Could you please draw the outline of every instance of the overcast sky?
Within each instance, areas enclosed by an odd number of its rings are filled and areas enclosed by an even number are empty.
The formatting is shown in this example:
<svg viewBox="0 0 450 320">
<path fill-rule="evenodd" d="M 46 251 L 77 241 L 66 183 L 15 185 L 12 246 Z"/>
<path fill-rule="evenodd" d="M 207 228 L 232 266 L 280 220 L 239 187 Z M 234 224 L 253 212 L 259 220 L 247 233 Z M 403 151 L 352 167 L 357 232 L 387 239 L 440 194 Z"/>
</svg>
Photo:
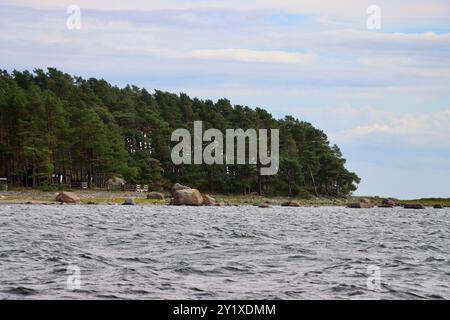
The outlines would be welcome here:
<svg viewBox="0 0 450 320">
<path fill-rule="evenodd" d="M 401 198 L 430 197 L 450 197 L 450 1 L 446 0 L 370 0 L 319 1 L 315 0 L 225 0 L 157 1 L 65 0 L 2 0 L 0 4 L 0 68 L 10 70 L 56 67 L 68 73 L 85 77 L 99 77 L 120 86 L 130 83 L 152 90 L 159 89 L 208 99 L 229 98 L 232 103 L 265 108 L 278 118 L 291 115 L 310 122 L 327 133 L 331 142 L 339 145 L 348 161 L 348 168 L 358 173 L 362 179 L 357 195 L 395 196 Z M 367 7 L 373 3 L 381 7 L 381 30 L 367 29 Z M 69 4 L 81 7 L 81 29 L 69 30 L 66 25 Z"/>
</svg>

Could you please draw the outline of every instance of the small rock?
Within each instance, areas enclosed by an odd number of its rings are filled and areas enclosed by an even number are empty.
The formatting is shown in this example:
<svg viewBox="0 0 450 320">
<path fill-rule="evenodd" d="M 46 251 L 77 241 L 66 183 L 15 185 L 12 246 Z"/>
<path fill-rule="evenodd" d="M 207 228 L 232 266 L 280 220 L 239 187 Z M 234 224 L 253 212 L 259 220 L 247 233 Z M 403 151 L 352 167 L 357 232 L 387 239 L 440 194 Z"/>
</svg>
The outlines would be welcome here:
<svg viewBox="0 0 450 320">
<path fill-rule="evenodd" d="M 300 207 L 300 203 L 296 201 L 292 200 L 288 201 L 287 201 L 283 203 L 282 202 L 282 206 L 289 207 Z"/>
<path fill-rule="evenodd" d="M 223 202 L 218 202 L 220 203 L 216 203 L 215 206 L 223 206 L 227 205 Z"/>
<path fill-rule="evenodd" d="M 164 194 L 157 192 L 151 192 L 147 194 L 147 199 L 152 199 L 163 200 L 165 198 Z"/>
<path fill-rule="evenodd" d="M 207 206 L 211 206 L 216 204 L 216 200 L 212 197 L 206 194 L 206 195 L 203 196 L 203 204 Z"/>
<path fill-rule="evenodd" d="M 383 199 L 382 206 L 385 207 L 393 207 L 395 206 L 395 202 L 393 200 L 389 199 Z"/>
<path fill-rule="evenodd" d="M 439 209 L 443 209 L 443 206 L 438 204 L 439 205 L 434 205 L 434 207 L 432 208 Z"/>
<path fill-rule="evenodd" d="M 135 205 L 134 200 L 130 198 L 129 198 L 125 200 L 122 205 Z"/>
<path fill-rule="evenodd" d="M 347 208 L 372 208 L 375 206 L 371 203 L 363 202 L 358 202 L 354 203 L 349 203 L 347 206 Z"/>
<path fill-rule="evenodd" d="M 270 208 L 271 206 L 267 203 L 262 203 L 257 206 L 260 208 Z"/>
<path fill-rule="evenodd" d="M 425 209 L 425 207 L 421 204 L 405 204 L 403 207 L 406 209 Z"/>
</svg>

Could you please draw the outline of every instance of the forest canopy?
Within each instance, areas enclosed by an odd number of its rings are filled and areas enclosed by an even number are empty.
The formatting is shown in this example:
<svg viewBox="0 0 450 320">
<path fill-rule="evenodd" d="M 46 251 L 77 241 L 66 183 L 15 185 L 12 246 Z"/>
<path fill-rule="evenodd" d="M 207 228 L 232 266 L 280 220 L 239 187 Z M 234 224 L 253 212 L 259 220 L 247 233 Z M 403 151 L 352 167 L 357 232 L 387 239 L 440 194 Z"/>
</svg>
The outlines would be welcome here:
<svg viewBox="0 0 450 320">
<path fill-rule="evenodd" d="M 123 88 L 114 86 L 102 79 L 74 77 L 53 68 L 46 70 L 0 72 L 0 177 L 7 177 L 12 186 L 25 187 L 38 187 L 45 184 L 66 184 L 72 181 L 86 181 L 90 187 L 103 187 L 107 179 L 119 176 L 131 183 L 149 184 L 152 190 L 162 190 L 177 182 L 193 186 L 208 192 L 240 194 L 254 192 L 269 195 L 306 196 L 310 195 L 345 196 L 355 190 L 361 178 L 344 168 L 346 161 L 337 145 L 331 145 L 325 133 L 306 122 L 287 116 L 283 119 L 276 119 L 264 109 L 231 104 L 226 98 L 215 101 L 192 98 L 185 94 L 177 94 L 155 90 L 152 94 L 145 89 L 129 85 Z M 214 128 L 224 131 L 228 128 L 256 129 L 265 128 L 276 128 L 280 130 L 280 167 L 278 173 L 272 176 L 261 176 L 259 165 L 229 165 L 225 164 L 201 165 L 174 165 L 170 159 L 171 149 L 175 143 L 171 142 L 171 132 L 179 127 L 193 131 L 193 124 L 195 120 L 202 121 L 205 129 Z"/>
</svg>

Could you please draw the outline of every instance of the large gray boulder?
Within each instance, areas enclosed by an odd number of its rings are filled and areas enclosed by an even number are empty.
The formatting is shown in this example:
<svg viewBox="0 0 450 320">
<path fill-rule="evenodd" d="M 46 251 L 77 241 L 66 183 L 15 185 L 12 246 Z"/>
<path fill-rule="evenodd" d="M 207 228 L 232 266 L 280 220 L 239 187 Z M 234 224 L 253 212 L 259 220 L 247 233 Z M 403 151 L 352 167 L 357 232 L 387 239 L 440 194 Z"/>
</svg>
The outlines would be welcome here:
<svg viewBox="0 0 450 320">
<path fill-rule="evenodd" d="M 172 186 L 171 191 L 172 196 L 174 196 L 175 192 L 179 190 L 187 190 L 192 188 L 185 186 L 178 183 L 176 183 Z"/>
<path fill-rule="evenodd" d="M 203 204 L 203 198 L 200 192 L 196 189 L 192 189 L 188 188 L 190 189 L 184 189 L 176 190 L 173 195 L 173 199 L 172 204 L 175 205 L 188 205 L 199 206 Z"/>
<path fill-rule="evenodd" d="M 80 201 L 81 200 L 79 196 L 76 194 L 72 192 L 61 192 L 56 196 L 56 200 L 57 202 L 66 203 L 76 203 Z"/>
</svg>

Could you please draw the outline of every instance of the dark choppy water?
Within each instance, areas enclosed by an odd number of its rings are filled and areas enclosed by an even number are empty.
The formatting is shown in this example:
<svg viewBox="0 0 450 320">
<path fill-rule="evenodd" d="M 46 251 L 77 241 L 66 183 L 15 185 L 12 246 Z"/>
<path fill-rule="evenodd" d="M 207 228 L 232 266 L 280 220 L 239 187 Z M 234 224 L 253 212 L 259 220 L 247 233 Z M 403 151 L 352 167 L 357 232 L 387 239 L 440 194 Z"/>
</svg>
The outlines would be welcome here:
<svg viewBox="0 0 450 320">
<path fill-rule="evenodd" d="M 52 206 L 0 205 L 0 298 L 13 299 L 69 298 L 196 299 L 321 299 L 342 298 L 381 299 L 450 298 L 450 210 L 360 209 L 330 208 L 312 208 L 200 207 L 134 206 Z M 67 286 L 68 273 L 74 266 L 80 270 L 80 287 Z M 367 287 L 367 280 L 370 275 L 379 279 L 380 287 Z M 368 273 L 368 268 L 379 268 L 380 278 L 374 273 Z"/>
</svg>

